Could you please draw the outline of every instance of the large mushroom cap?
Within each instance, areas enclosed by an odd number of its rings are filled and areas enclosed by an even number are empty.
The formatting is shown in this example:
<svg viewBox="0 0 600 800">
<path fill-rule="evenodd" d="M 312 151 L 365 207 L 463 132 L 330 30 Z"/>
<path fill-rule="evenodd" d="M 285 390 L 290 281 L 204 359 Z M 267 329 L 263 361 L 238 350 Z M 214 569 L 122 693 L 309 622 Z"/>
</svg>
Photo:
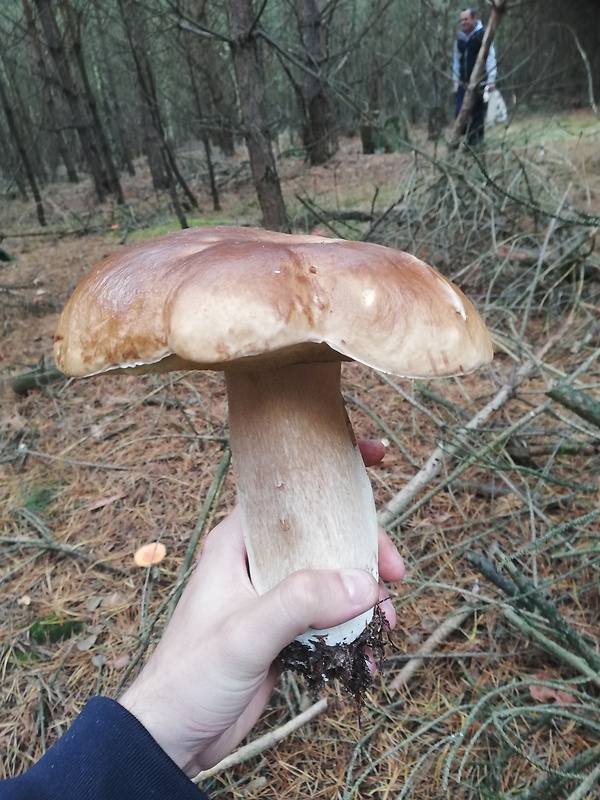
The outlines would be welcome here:
<svg viewBox="0 0 600 800">
<path fill-rule="evenodd" d="M 452 283 L 422 261 L 406 253 L 378 245 L 303 235 L 293 235 L 255 229 L 223 226 L 182 230 L 108 257 L 80 283 L 62 313 L 56 333 L 55 358 L 60 369 L 73 376 L 90 375 L 113 369 L 137 368 L 141 371 L 160 371 L 178 368 L 226 369 L 268 367 L 298 362 L 354 359 L 383 372 L 409 377 L 422 377 L 467 373 L 492 360 L 492 344 L 485 325 L 471 303 Z"/>
</svg>

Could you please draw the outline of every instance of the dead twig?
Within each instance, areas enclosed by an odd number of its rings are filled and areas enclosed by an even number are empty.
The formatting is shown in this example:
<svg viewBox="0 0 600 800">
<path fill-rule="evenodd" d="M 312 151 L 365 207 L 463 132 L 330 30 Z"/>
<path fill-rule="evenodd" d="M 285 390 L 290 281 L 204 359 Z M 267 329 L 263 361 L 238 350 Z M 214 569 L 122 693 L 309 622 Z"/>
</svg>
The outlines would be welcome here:
<svg viewBox="0 0 600 800">
<path fill-rule="evenodd" d="M 586 421 L 600 428 L 600 402 L 596 401 L 581 391 L 566 385 L 557 385 L 546 392 L 547 396 L 559 403 Z"/>
<path fill-rule="evenodd" d="M 34 369 L 16 376 L 12 381 L 11 386 L 15 394 L 22 397 L 27 395 L 29 391 L 43 387 L 57 382 L 62 380 L 66 382 L 68 379 L 56 366 L 52 358 L 42 357 Z"/>
<path fill-rule="evenodd" d="M 408 504 L 441 470 L 446 460 L 456 455 L 467 440 L 469 432 L 481 428 L 497 410 L 503 407 L 514 394 L 519 385 L 526 381 L 533 373 L 550 349 L 563 338 L 572 321 L 570 316 L 536 354 L 521 365 L 490 401 L 471 418 L 457 435 L 452 443 L 436 447 L 421 470 L 390 500 L 379 515 L 379 524 L 383 527 L 391 525 Z"/>
<path fill-rule="evenodd" d="M 180 570 L 180 574 L 184 575 L 188 573 L 194 557 L 202 531 L 210 527 L 214 518 L 214 513 L 217 507 L 223 485 L 225 481 L 231 460 L 231 449 L 227 447 L 216 470 L 215 475 L 206 495 L 198 519 L 190 536 L 190 540 Z M 172 614 L 184 588 L 184 582 L 180 580 L 171 600 L 168 613 L 169 619 Z M 209 514 L 212 508 L 213 513 Z"/>
<path fill-rule="evenodd" d="M 413 676 L 416 671 L 421 667 L 425 659 L 473 614 L 475 610 L 473 606 L 469 606 L 464 609 L 453 613 L 443 621 L 429 637 L 418 651 L 411 657 L 409 661 L 396 676 L 389 686 L 391 690 L 396 691 L 400 690 L 402 686 L 406 685 Z"/>
<path fill-rule="evenodd" d="M 240 748 L 211 768 L 201 772 L 191 780 L 196 784 L 225 770 L 238 765 L 273 747 L 279 742 L 323 712 L 327 707 L 328 703 L 327 698 L 322 698 L 306 710 L 283 725 L 270 731 L 266 734 Z"/>
<path fill-rule="evenodd" d="M 584 659 L 600 677 L 600 657 L 571 626 L 560 613 L 554 604 L 535 586 L 523 576 L 509 558 L 503 554 L 497 544 L 494 548 L 494 555 L 498 556 L 501 565 L 505 566 L 518 589 L 520 597 L 526 597 L 531 604 L 544 616 L 558 636 L 575 652 Z"/>
<path fill-rule="evenodd" d="M 600 743 L 590 748 L 582 751 L 568 761 L 562 764 L 559 772 L 552 771 L 537 780 L 535 784 L 520 794 L 520 800 L 560 800 L 564 795 L 565 784 L 573 779 L 582 777 L 581 772 L 588 767 L 600 762 Z"/>
<path fill-rule="evenodd" d="M 116 565 L 101 561 L 85 551 L 78 545 L 71 545 L 58 542 L 54 539 L 50 530 L 38 516 L 28 509 L 22 508 L 15 512 L 32 525 L 40 535 L 40 539 L 33 539 L 26 537 L 0 537 L 0 544 L 9 544 L 21 548 L 46 550 L 60 553 L 81 559 L 94 566 L 121 575 L 128 575 L 128 571 Z"/>
<path fill-rule="evenodd" d="M 193 532 L 184 561 L 184 567 L 180 569 L 177 581 L 160 604 L 155 613 L 149 621 L 145 630 L 141 636 L 137 650 L 124 671 L 115 690 L 115 698 L 119 695 L 126 683 L 130 675 L 141 661 L 150 643 L 155 628 L 162 616 L 167 612 L 167 618 L 171 615 L 180 597 L 186 582 L 195 567 L 191 562 L 201 533 L 204 528 L 210 508 L 218 501 L 230 460 L 230 453 L 229 448 L 223 455 L 215 476 L 209 489 Z"/>
<path fill-rule="evenodd" d="M 528 638 L 533 639 L 545 650 L 555 658 L 570 666 L 600 689 L 600 673 L 589 665 L 588 661 L 559 644 L 540 630 L 536 623 L 536 617 L 522 614 L 506 604 L 502 608 L 502 613 L 509 622 Z"/>
<path fill-rule="evenodd" d="M 516 601 L 517 605 L 521 605 L 529 611 L 534 611 L 536 605 L 527 597 L 522 597 L 518 586 L 513 582 L 497 572 L 491 561 L 483 555 L 472 552 L 466 554 L 467 560 L 483 577 L 502 591 L 506 595 Z"/>
</svg>

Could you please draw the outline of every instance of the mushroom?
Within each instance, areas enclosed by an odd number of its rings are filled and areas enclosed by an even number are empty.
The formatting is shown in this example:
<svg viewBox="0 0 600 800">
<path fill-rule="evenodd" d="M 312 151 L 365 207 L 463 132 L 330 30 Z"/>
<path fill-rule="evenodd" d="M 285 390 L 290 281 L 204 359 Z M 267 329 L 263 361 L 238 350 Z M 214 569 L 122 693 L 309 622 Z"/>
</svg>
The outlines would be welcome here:
<svg viewBox="0 0 600 800">
<path fill-rule="evenodd" d="M 61 314 L 56 333 L 55 356 L 59 369 L 72 376 L 89 376 L 110 371 L 163 372 L 178 369 L 223 370 L 226 376 L 231 444 L 251 578 L 256 591 L 263 594 L 293 571 L 305 568 L 357 567 L 377 576 L 377 523 L 372 491 L 346 412 L 340 388 L 341 362 L 354 360 L 385 373 L 414 378 L 467 373 L 492 360 L 492 346 L 486 327 L 470 301 L 446 278 L 412 255 L 383 246 L 308 235 L 294 235 L 248 228 L 222 226 L 181 230 L 109 257 L 81 281 Z M 338 627 L 304 632 L 290 652 L 289 663 L 318 682 L 339 675 L 354 692 L 369 679 L 364 647 L 374 644 L 379 628 L 373 610 Z"/>
<path fill-rule="evenodd" d="M 161 542 L 150 542 L 138 548 L 134 555 L 134 562 L 136 566 L 145 568 L 156 565 L 162 562 L 166 555 L 166 546 Z"/>
</svg>

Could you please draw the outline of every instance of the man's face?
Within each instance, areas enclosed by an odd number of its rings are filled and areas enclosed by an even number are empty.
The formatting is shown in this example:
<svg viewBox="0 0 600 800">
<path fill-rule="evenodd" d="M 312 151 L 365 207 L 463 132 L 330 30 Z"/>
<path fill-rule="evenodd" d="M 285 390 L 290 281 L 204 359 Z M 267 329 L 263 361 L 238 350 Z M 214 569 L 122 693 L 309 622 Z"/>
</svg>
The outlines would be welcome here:
<svg viewBox="0 0 600 800">
<path fill-rule="evenodd" d="M 475 18 L 467 11 L 461 12 L 460 19 L 460 25 L 463 32 L 468 36 L 473 31 L 475 24 Z"/>
</svg>

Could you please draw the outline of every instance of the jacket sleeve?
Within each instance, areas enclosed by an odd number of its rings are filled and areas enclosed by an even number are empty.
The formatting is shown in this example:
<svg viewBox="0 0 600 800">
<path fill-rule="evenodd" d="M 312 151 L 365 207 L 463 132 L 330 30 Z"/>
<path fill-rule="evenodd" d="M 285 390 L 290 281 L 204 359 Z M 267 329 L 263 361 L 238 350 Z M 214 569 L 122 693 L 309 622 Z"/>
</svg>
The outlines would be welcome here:
<svg viewBox="0 0 600 800">
<path fill-rule="evenodd" d="M 0 782 L 0 800 L 122 800 L 140 800 L 150 798 L 157 800 L 207 800 L 207 796 L 197 788 L 167 755 L 138 720 L 116 701 L 97 696 L 87 703 L 68 731 L 44 756 L 23 775 Z"/>
</svg>

